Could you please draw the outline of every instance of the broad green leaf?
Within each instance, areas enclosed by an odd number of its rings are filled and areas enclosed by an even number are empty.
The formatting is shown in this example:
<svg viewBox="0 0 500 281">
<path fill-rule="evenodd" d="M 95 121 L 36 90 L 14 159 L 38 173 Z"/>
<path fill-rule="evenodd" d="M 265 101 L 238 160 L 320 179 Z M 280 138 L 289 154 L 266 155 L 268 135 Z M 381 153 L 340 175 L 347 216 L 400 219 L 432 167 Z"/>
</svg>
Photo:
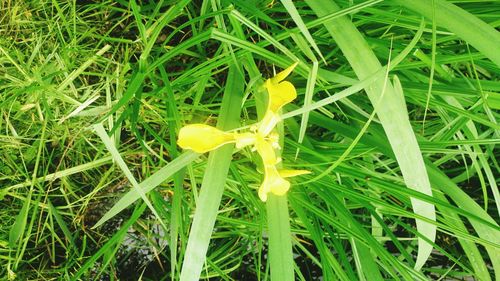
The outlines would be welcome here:
<svg viewBox="0 0 500 281">
<path fill-rule="evenodd" d="M 210 153 L 204 177 L 202 183 L 199 197 L 197 203 L 182 266 L 180 281 L 195 281 L 199 280 L 205 261 L 207 252 L 217 215 L 218 210 L 224 189 L 234 147 L 234 144 L 227 144 Z M 244 81 L 237 69 L 235 65 L 230 65 L 228 74 L 222 103 L 218 120 L 217 127 L 223 130 L 230 130 L 239 127 L 240 112 L 244 93 L 243 89 Z"/>
<path fill-rule="evenodd" d="M 288 209 L 287 196 L 278 196 L 270 194 L 266 204 L 269 238 L 269 259 L 271 271 L 271 280 L 283 281 L 294 280 L 294 274 L 292 248 L 290 226 Z"/>
</svg>

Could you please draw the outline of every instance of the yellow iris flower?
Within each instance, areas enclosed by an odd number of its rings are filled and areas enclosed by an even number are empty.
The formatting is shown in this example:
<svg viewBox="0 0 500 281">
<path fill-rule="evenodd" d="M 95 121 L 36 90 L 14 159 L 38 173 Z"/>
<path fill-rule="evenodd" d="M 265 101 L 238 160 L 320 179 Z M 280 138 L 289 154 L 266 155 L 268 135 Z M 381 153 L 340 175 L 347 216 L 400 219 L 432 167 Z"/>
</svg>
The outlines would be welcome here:
<svg viewBox="0 0 500 281">
<path fill-rule="evenodd" d="M 290 182 L 284 178 L 310 173 L 305 170 L 278 170 L 276 166 L 282 160 L 276 154 L 276 150 L 279 149 L 279 135 L 272 133 L 277 123 L 282 120 L 279 111 L 285 104 L 289 103 L 295 99 L 297 95 L 296 90 L 292 83 L 283 80 L 293 71 L 297 64 L 297 62 L 264 82 L 268 93 L 268 105 L 264 116 L 257 126 L 249 132 L 240 133 L 234 132 L 226 132 L 205 124 L 192 124 L 184 126 L 179 133 L 178 145 L 184 149 L 190 149 L 198 153 L 204 153 L 216 149 L 225 144 L 234 143 L 237 148 L 242 148 L 252 144 L 262 159 L 264 170 L 264 179 L 258 191 L 259 198 L 263 201 L 267 200 L 268 193 L 272 193 L 279 196 L 286 194 L 290 187 Z"/>
<path fill-rule="evenodd" d="M 294 100 L 297 96 L 296 90 L 292 83 L 283 80 L 291 73 L 298 63 L 295 63 L 275 76 L 265 81 L 265 86 L 268 92 L 268 102 L 267 109 L 258 129 L 258 132 L 264 135 L 268 135 L 272 131 L 276 125 L 281 119 L 280 116 L 279 111 L 285 104 L 289 103 Z"/>
<path fill-rule="evenodd" d="M 181 128 L 179 132 L 178 145 L 184 149 L 190 149 L 198 153 L 204 153 L 216 149 L 225 144 L 231 143 L 235 143 L 237 148 L 241 148 L 245 146 L 253 144 L 255 140 L 254 134 L 250 133 L 234 133 L 226 132 L 205 124 L 190 124 Z"/>
</svg>

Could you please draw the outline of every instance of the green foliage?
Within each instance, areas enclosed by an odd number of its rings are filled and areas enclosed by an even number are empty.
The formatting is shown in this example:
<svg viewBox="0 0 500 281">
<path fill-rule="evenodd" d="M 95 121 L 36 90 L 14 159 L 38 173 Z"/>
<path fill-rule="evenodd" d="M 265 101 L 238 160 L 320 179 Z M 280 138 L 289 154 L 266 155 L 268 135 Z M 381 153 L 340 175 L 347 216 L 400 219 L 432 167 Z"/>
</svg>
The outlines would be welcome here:
<svg viewBox="0 0 500 281">
<path fill-rule="evenodd" d="M 231 1 L 227 0 L 184 1 L 67 1 L 1 1 L 0 11 L 0 277 L 7 280 L 180 280 L 319 280 L 400 280 L 459 279 L 496 280 L 500 275 L 499 195 L 498 111 L 500 107 L 498 5 L 492 1 L 390 0 Z M 262 82 L 296 60 L 300 63 L 288 80 L 298 88 L 298 98 L 283 110 L 284 120 L 278 129 L 284 140 L 282 156 L 284 168 L 311 170 L 312 174 L 292 179 L 292 189 L 286 196 L 261 202 L 256 193 L 263 176 L 254 153 L 246 148 L 237 153 L 229 144 L 206 156 L 179 149 L 176 144 L 178 129 L 188 123 L 206 123 L 227 130 L 249 127 L 261 118 L 267 102 Z"/>
</svg>

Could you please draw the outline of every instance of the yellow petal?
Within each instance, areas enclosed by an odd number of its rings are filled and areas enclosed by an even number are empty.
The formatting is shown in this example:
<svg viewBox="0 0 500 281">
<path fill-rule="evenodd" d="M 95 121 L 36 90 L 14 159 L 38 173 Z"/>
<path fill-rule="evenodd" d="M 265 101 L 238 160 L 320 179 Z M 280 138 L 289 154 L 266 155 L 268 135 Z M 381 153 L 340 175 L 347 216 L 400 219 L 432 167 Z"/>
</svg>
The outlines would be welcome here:
<svg viewBox="0 0 500 281">
<path fill-rule="evenodd" d="M 294 69 L 298 64 L 298 62 L 296 62 L 290 66 L 277 74 L 272 78 L 271 79 L 273 83 L 278 83 L 285 79 Z"/>
<path fill-rule="evenodd" d="M 275 167 L 274 166 L 279 162 L 277 157 L 276 156 L 273 146 L 271 142 L 264 139 L 263 135 L 262 135 L 258 133 L 256 134 L 255 135 L 255 147 L 262 159 L 264 167 L 271 166 Z"/>
<path fill-rule="evenodd" d="M 294 177 L 297 176 L 306 174 L 310 174 L 311 172 L 312 171 L 304 170 L 289 170 L 283 169 L 285 170 L 278 170 L 279 175 L 284 178 Z"/>
<path fill-rule="evenodd" d="M 268 91 L 269 95 L 268 104 L 268 109 L 276 113 L 281 109 L 281 107 L 290 102 L 294 100 L 297 96 L 296 90 L 292 83 L 285 81 L 280 82 L 275 84 L 271 82 L 271 78 L 266 81 L 266 87 Z"/>
<path fill-rule="evenodd" d="M 248 133 L 235 134 L 236 146 L 238 149 L 242 148 L 246 146 L 255 144 L 256 140 L 256 134 L 246 132 Z"/>
<path fill-rule="evenodd" d="M 256 138 L 255 147 L 260 156 L 261 156 L 264 168 L 264 180 L 258 191 L 259 196 L 262 201 L 266 201 L 268 193 L 270 192 L 277 195 L 284 195 L 288 191 L 290 187 L 290 183 L 281 176 L 276 168 L 276 165 L 279 161 L 274 150 L 272 141 L 266 140 L 262 134 L 256 133 Z"/>
<path fill-rule="evenodd" d="M 223 145 L 228 143 L 235 142 L 235 134 L 225 132 L 211 126 L 203 124 L 191 124 L 183 127 L 179 132 L 178 145 L 184 149 L 190 149 L 198 153 L 204 153 L 215 149 Z"/>
<path fill-rule="evenodd" d="M 273 130 L 277 123 L 281 120 L 280 116 L 279 111 L 285 104 L 289 103 L 294 100 L 297 96 L 296 90 L 292 83 L 283 80 L 291 73 L 298 63 L 295 63 L 275 76 L 271 78 L 266 80 L 265 85 L 268 92 L 268 104 L 266 112 L 263 119 L 260 122 L 258 132 L 266 136 Z"/>
<path fill-rule="evenodd" d="M 258 194 L 260 199 L 265 202 L 270 192 L 276 195 L 280 196 L 284 195 L 288 191 L 290 187 L 290 183 L 286 180 L 281 177 L 275 167 L 276 166 L 268 166 L 265 170 L 265 175 L 263 183 L 259 189 Z"/>
</svg>

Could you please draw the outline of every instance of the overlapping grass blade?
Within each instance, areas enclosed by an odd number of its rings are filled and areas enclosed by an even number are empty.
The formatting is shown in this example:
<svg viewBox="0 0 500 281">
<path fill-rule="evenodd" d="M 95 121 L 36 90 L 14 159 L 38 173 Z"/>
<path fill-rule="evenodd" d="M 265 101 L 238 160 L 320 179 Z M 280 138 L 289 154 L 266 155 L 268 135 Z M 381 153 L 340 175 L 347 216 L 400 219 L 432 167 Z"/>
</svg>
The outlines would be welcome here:
<svg viewBox="0 0 500 281">
<path fill-rule="evenodd" d="M 94 124 L 94 129 L 101 139 L 106 147 L 110 152 L 114 160 L 123 172 L 137 193 L 144 201 L 163 227 L 167 229 L 166 225 L 163 221 L 150 201 L 147 197 L 146 194 L 132 174 L 116 147 L 114 142 L 112 140 L 107 134 L 102 124 Z"/>
<path fill-rule="evenodd" d="M 130 227 L 137 221 L 148 206 L 144 203 L 137 206 L 131 216 L 111 238 L 94 254 L 89 258 L 71 278 L 70 280 L 76 281 L 77 280 L 81 280 L 81 276 L 87 273 L 89 269 L 93 266 L 95 262 L 105 254 L 112 254 L 117 252 L 118 247 L 121 243 Z M 106 265 L 112 260 L 108 259 L 105 263 Z"/>
<path fill-rule="evenodd" d="M 181 169 L 185 167 L 200 156 L 193 152 L 186 152 L 179 156 L 171 162 L 164 167 L 159 170 L 139 184 L 139 186 L 145 194 L 147 193 L 159 185 L 163 182 L 171 177 Z M 127 208 L 137 200 L 141 198 L 139 193 L 136 189 L 132 189 L 124 195 L 109 211 L 108 210 L 92 228 L 97 228 L 123 210 Z"/>
<path fill-rule="evenodd" d="M 408 114 L 405 107 L 401 107 L 403 98 L 390 83 L 386 83 L 382 80 L 377 80 L 365 90 L 374 106 L 379 103 L 385 105 L 375 109 L 391 144 L 407 186 L 429 195 L 432 194 L 431 188 L 421 153 L 411 126 L 409 122 Z M 380 69 L 380 64 L 368 45 L 351 21 L 344 17 L 336 19 L 324 24 L 329 32 L 341 49 L 357 75 L 361 80 Z M 318 16 L 325 16 L 340 9 L 333 1 L 307 0 L 308 4 Z M 414 212 L 435 221 L 435 210 L 432 204 L 411 198 Z M 428 258 L 432 250 L 432 246 L 420 237 L 418 241 L 419 247 L 415 268 L 420 269 Z M 417 229 L 432 242 L 435 240 L 436 226 L 427 222 L 417 219 Z"/>
<path fill-rule="evenodd" d="M 416 12 L 424 16 L 429 19 L 433 19 L 433 9 L 435 8 L 439 16 L 435 18 L 437 25 L 445 28 L 451 31 L 461 38 L 465 40 L 500 67 L 500 32 L 480 19 L 466 11 L 447 1 L 443 0 L 396 0 L 392 2 L 399 4 L 408 9 Z"/>
<path fill-rule="evenodd" d="M 222 147 L 210 153 L 197 204 L 191 228 L 183 262 L 180 279 L 182 281 L 195 281 L 199 280 L 204 265 L 209 244 L 223 192 L 230 163 L 231 163 L 234 144 L 227 144 Z M 228 72 L 224 94 L 217 126 L 221 130 L 230 130 L 239 127 L 240 112 L 244 93 L 243 89 L 244 81 L 236 66 L 230 65 Z"/>
<path fill-rule="evenodd" d="M 282 3 L 285 8 L 307 41 L 320 57 L 326 65 L 326 61 L 318 47 L 316 43 L 306 26 L 295 6 L 291 0 L 281 0 Z"/>
</svg>

